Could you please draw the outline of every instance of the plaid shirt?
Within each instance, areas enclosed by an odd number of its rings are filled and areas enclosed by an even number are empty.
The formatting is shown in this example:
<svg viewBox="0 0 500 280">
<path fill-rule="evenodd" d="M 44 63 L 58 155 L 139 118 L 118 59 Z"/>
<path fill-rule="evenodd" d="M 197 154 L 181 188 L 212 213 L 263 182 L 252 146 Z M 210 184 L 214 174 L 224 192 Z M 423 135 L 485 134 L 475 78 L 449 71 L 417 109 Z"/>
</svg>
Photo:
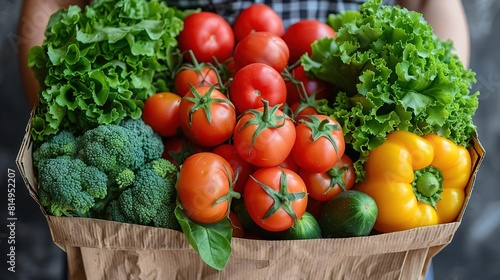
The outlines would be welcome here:
<svg viewBox="0 0 500 280">
<path fill-rule="evenodd" d="M 201 7 L 206 10 L 215 12 L 225 17 L 228 22 L 232 24 L 237 15 L 244 9 L 250 5 L 256 3 L 260 3 L 265 4 L 273 8 L 283 20 L 285 28 L 294 23 L 302 19 L 316 19 L 325 22 L 329 14 L 347 10 L 358 10 L 359 6 L 366 1 L 360 0 L 316 1 L 291 0 L 273 1 L 267 0 L 245 1 L 204 0 L 179 0 L 175 1 L 166 1 L 168 5 L 175 6 L 183 9 L 190 8 L 196 8 Z M 383 0 L 384 4 L 394 4 L 395 0 Z"/>
</svg>

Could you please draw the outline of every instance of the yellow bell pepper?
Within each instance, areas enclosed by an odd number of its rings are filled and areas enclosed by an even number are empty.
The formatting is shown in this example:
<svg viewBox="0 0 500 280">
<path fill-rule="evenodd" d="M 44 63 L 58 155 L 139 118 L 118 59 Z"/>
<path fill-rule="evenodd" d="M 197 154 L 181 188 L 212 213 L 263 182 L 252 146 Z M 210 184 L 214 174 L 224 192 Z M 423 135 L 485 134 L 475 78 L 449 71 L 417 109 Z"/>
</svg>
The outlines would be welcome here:
<svg viewBox="0 0 500 280">
<path fill-rule="evenodd" d="M 378 216 L 374 229 L 380 232 L 391 232 L 454 221 L 461 209 L 465 198 L 465 188 L 471 174 L 471 158 L 467 149 L 462 146 L 456 145 L 451 141 L 435 134 L 429 134 L 422 137 L 408 131 L 393 131 L 387 137 L 387 141 L 369 153 L 368 159 L 364 166 L 366 174 L 366 179 L 354 187 L 358 190 L 364 192 L 374 198 L 378 207 Z"/>
</svg>

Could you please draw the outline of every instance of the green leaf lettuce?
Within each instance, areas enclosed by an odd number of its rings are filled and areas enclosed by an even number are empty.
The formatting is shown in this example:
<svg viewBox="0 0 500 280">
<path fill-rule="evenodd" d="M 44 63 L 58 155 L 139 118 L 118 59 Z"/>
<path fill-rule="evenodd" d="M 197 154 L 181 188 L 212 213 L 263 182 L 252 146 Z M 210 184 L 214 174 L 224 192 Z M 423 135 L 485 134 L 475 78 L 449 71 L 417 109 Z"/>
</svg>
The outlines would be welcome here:
<svg viewBox="0 0 500 280">
<path fill-rule="evenodd" d="M 156 92 L 168 90 L 173 71 L 180 59 L 176 37 L 183 28 L 184 13 L 159 1 L 125 0 L 97 0 L 86 6 L 84 12 L 77 6 L 70 6 L 66 9 L 61 9 L 52 15 L 45 31 L 45 39 L 41 46 L 35 46 L 30 50 L 28 62 L 40 84 L 39 98 L 31 133 L 34 141 L 42 141 L 63 128 L 75 132 L 80 132 L 101 124 L 119 123 L 124 117 L 140 118 L 144 100 Z"/>
<path fill-rule="evenodd" d="M 363 164 L 367 158 L 369 152 L 385 141 L 386 135 L 394 130 L 406 130 L 421 135 L 433 132 L 448 138 L 457 144 L 468 146 L 475 129 L 472 118 L 478 106 L 478 93 L 471 94 L 470 89 L 475 81 L 475 73 L 464 68 L 457 55 L 453 54 L 452 42 L 439 40 L 421 14 L 396 6 L 381 6 L 381 0 L 370 0 L 361 6 L 359 11 L 350 11 L 329 15 L 328 22 L 337 32 L 337 39 L 327 38 L 318 40 L 312 44 L 312 55 L 303 55 L 301 62 L 307 72 L 311 75 L 335 85 L 339 90 L 334 101 L 320 109 L 337 119 L 343 126 L 346 142 L 352 149 L 352 153 L 358 156 L 355 165 L 359 181 L 364 179 Z"/>
</svg>

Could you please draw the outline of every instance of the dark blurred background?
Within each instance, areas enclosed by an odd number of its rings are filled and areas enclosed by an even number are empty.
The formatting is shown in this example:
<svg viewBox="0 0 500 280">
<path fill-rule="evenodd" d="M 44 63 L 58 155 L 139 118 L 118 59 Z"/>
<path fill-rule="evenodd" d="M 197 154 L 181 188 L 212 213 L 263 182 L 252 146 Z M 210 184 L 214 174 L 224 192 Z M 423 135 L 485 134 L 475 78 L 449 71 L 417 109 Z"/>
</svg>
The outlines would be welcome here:
<svg viewBox="0 0 500 280">
<path fill-rule="evenodd" d="M 433 260 L 436 280 L 447 279 L 452 280 L 467 279 L 500 279 L 500 239 L 498 238 L 500 229 L 500 165 L 495 157 L 500 153 L 500 64 L 500 39 L 497 35 L 500 27 L 500 0 L 477 0 L 475 1 L 463 1 L 469 21 L 472 47 L 471 63 L 470 67 L 477 73 L 477 82 L 473 89 L 481 91 L 479 108 L 475 117 L 479 138 L 486 151 L 486 156 L 479 171 L 473 192 L 462 223 L 451 244 L 444 248 Z M 47 224 L 38 206 L 29 195 L 15 163 L 16 158 L 29 116 L 29 111 L 25 101 L 17 63 L 17 26 L 22 0 L 0 0 L 0 187 L 0 279 L 65 279 L 64 270 L 64 253 L 53 244 Z M 16 177 L 16 216 L 15 243 L 16 272 L 12 273 L 7 270 L 8 239 L 9 231 L 7 227 L 7 181 L 9 169 L 14 170 Z"/>
</svg>

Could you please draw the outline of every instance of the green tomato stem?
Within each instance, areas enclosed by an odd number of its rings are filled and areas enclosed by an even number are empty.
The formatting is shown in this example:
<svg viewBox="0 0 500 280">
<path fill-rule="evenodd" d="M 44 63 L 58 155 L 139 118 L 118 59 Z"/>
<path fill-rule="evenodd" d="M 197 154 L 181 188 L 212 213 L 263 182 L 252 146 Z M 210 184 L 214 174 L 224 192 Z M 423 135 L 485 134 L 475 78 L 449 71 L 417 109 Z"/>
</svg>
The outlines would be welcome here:
<svg viewBox="0 0 500 280">
<path fill-rule="evenodd" d="M 289 118 L 286 114 L 275 114 L 279 109 L 280 104 L 270 107 L 268 101 L 264 99 L 261 99 L 264 104 L 262 113 L 256 109 L 252 109 L 248 110 L 248 113 L 254 115 L 254 117 L 246 122 L 240 127 L 238 131 L 239 131 L 250 125 L 257 125 L 255 131 L 252 136 L 252 139 L 248 153 L 249 155 L 256 140 L 260 133 L 266 129 L 273 128 L 278 128 L 284 126 Z"/>
<path fill-rule="evenodd" d="M 331 178 L 329 187 L 328 188 L 324 193 L 328 192 L 336 186 L 334 185 L 339 185 L 340 188 L 344 191 L 346 191 L 346 188 L 344 180 L 344 175 L 347 171 L 349 167 L 345 165 L 341 167 L 340 168 L 336 166 L 332 167 L 327 173 L 330 177 Z"/>
<path fill-rule="evenodd" d="M 259 181 L 250 175 L 250 178 L 260 186 L 274 201 L 273 205 L 269 208 L 261 220 L 264 220 L 275 214 L 278 210 L 283 209 L 294 221 L 294 225 L 297 221 L 297 217 L 294 210 L 292 206 L 292 201 L 302 199 L 306 197 L 306 193 L 302 192 L 292 193 L 288 192 L 288 182 L 286 173 L 282 170 L 281 172 L 280 185 L 279 191 L 274 190 L 269 186 Z"/>
<path fill-rule="evenodd" d="M 336 152 L 339 161 L 342 159 L 338 152 L 337 142 L 335 140 L 332 135 L 333 131 L 341 130 L 341 127 L 337 124 L 332 123 L 327 119 L 321 120 L 316 116 L 312 115 L 300 120 L 300 122 L 308 126 L 311 130 L 311 136 L 313 141 L 317 141 L 321 137 L 327 138 L 334 148 Z"/>
</svg>

